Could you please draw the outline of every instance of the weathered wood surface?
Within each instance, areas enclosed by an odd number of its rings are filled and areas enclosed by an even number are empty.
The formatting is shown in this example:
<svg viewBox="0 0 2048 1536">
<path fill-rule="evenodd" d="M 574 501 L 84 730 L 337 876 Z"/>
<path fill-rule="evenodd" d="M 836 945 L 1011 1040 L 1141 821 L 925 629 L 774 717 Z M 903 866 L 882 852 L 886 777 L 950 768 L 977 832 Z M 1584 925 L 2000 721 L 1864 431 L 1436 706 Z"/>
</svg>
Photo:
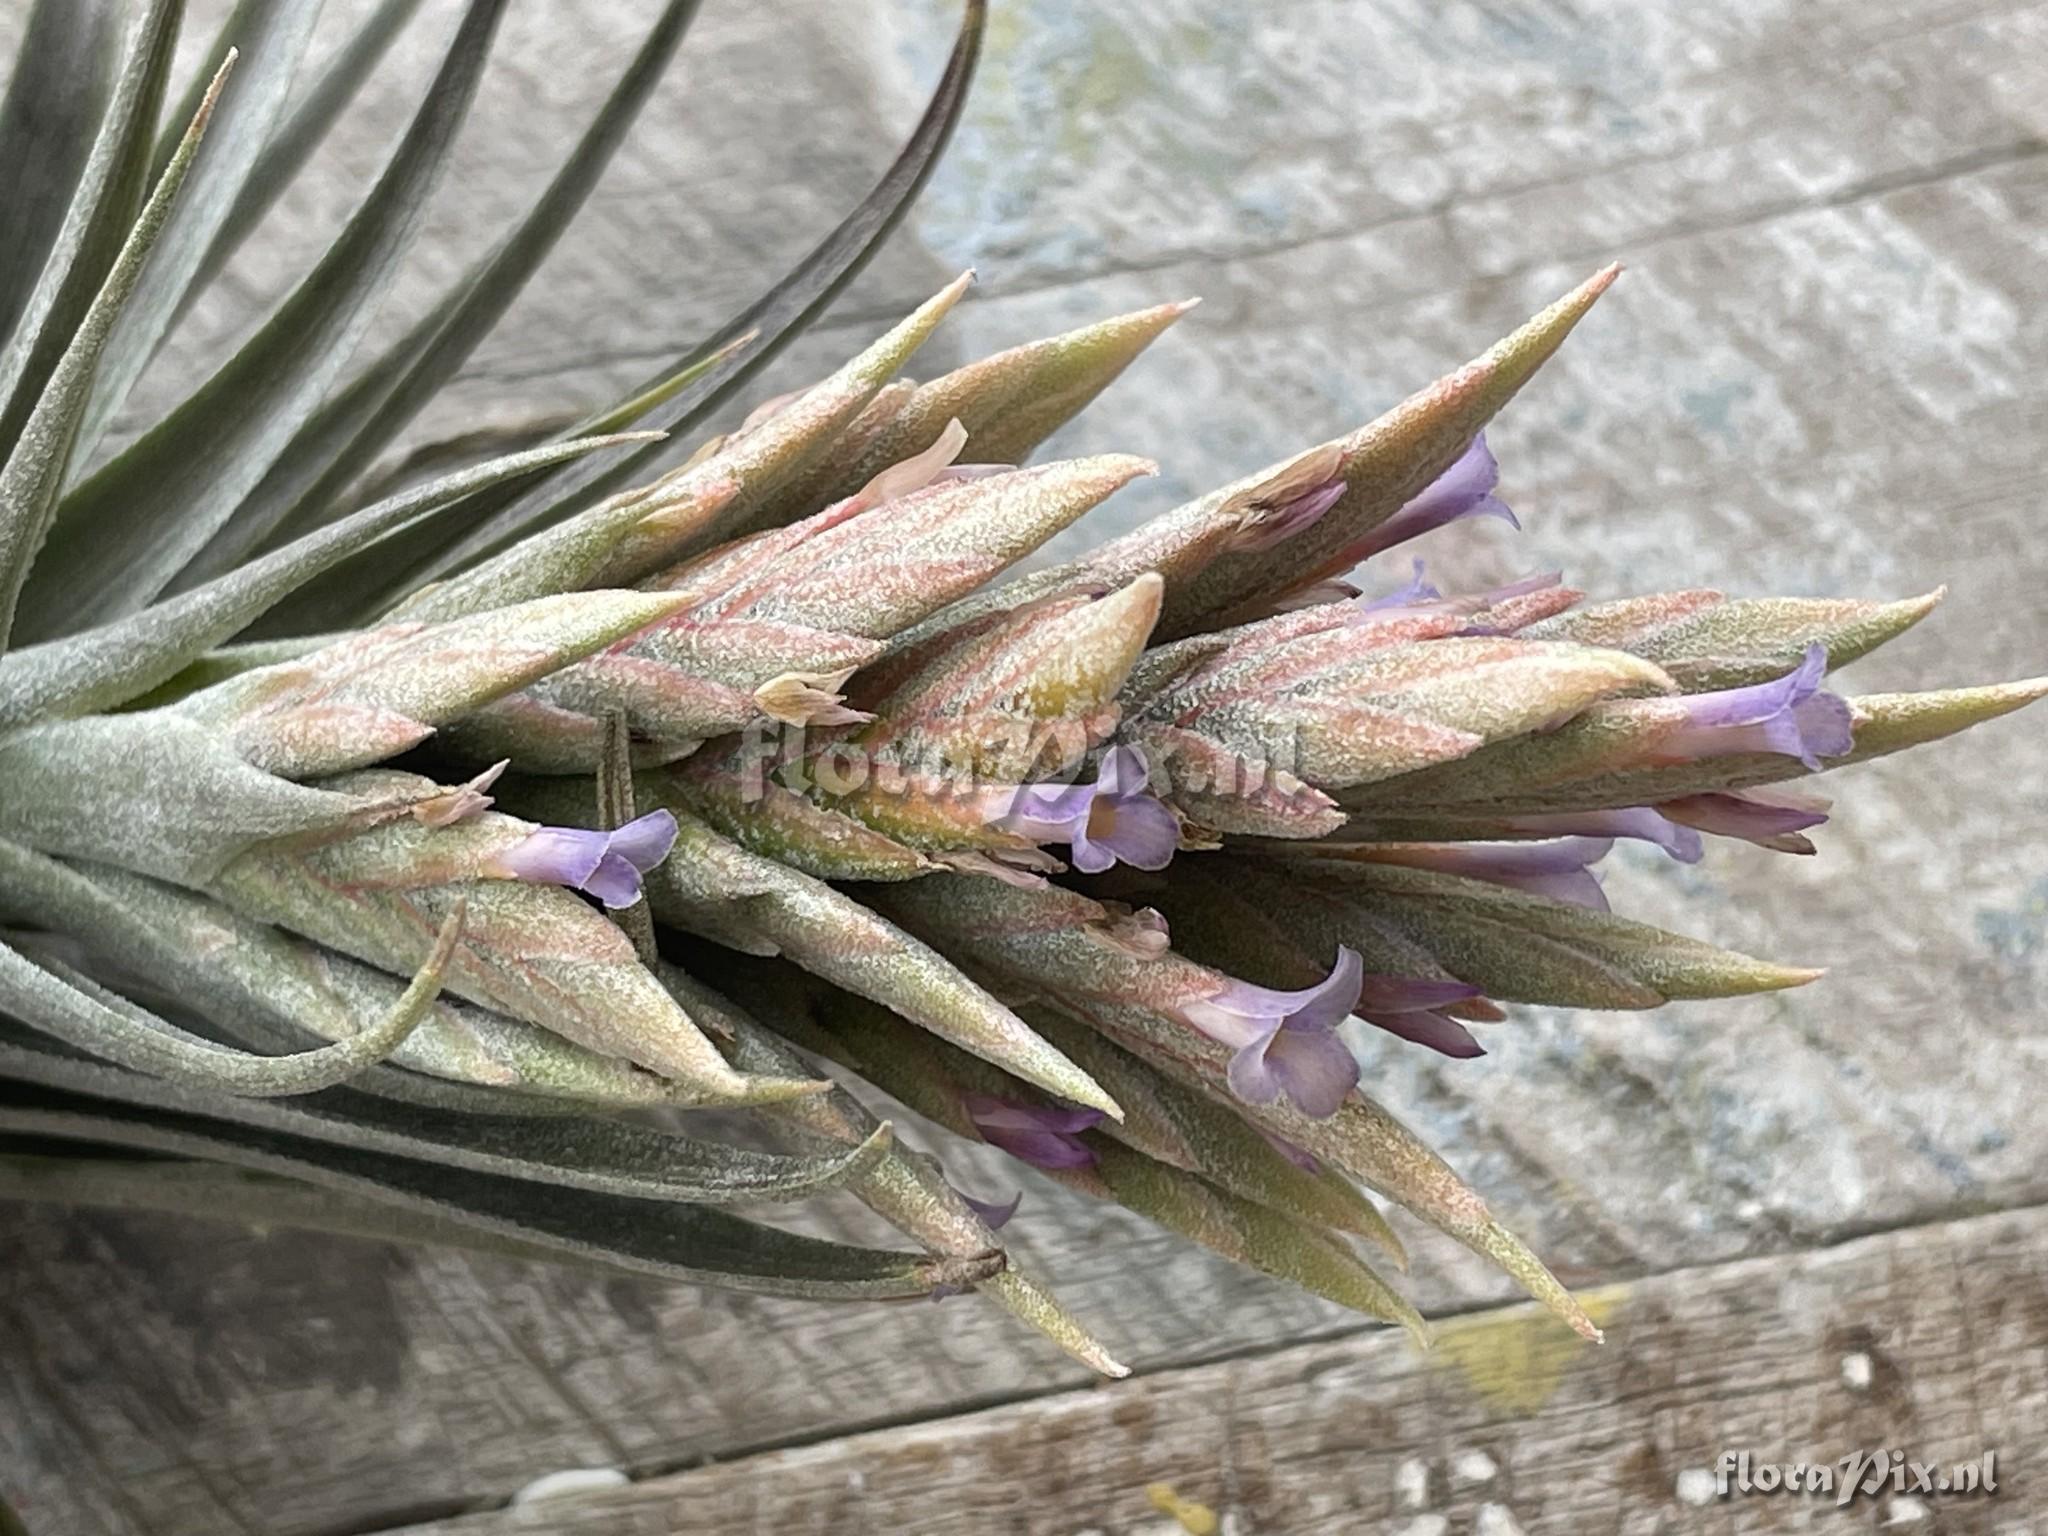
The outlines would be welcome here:
<svg viewBox="0 0 2048 1536">
<path fill-rule="evenodd" d="M 1587 1346 L 1527 1305 L 1447 1319 L 1427 1356 L 1389 1332 L 1358 1335 L 740 1459 L 632 1485 L 409 1527 L 402 1536 L 899 1536 L 1176 1536 L 1188 1527 L 1163 1515 L 1147 1491 L 1159 1483 L 1242 1536 L 1351 1536 L 1357 1532 L 1728 1536 L 1795 1529 L 2031 1534 L 2046 1515 L 2039 1431 L 2048 1414 L 2048 1213 L 2039 1208 L 1879 1235 L 1824 1250 L 1680 1271 L 1591 1293 L 1612 1344 Z M 1761 1465 L 1838 1465 L 1844 1456 L 1897 1449 L 1933 1474 L 1993 1453 L 1994 1492 L 1960 1496 L 1858 1475 L 1869 1496 L 1740 1492 L 1732 1469 L 1725 1499 L 1714 1474 L 1723 1454 L 1749 1452 L 1752 1484 Z"/>
<path fill-rule="evenodd" d="M 2048 395 L 2048 6 L 1952 3 L 1494 4 L 1001 0 L 981 91 L 952 157 L 892 247 L 762 392 L 813 377 L 903 304 L 974 262 L 984 281 L 933 346 L 927 369 L 1117 309 L 1198 291 L 1208 300 L 1054 449 L 1150 452 L 1167 472 L 1106 509 L 1121 522 L 1351 424 L 1459 360 L 1600 261 L 1624 257 L 1633 271 L 1493 435 L 1528 534 L 1453 529 L 1432 559 L 1451 578 L 1495 578 L 1554 564 L 1597 592 L 1710 582 L 1735 590 L 1905 592 L 1950 580 L 1952 610 L 1851 675 L 1868 689 L 2039 672 L 2048 653 L 2037 547 Z M 59 1532 L 352 1532 L 494 1500 L 551 1466 L 617 1464 L 642 1472 L 1075 1386 L 1063 1363 L 982 1307 L 810 1310 L 334 1241 L 8 1209 L 0 1222 L 0 1486 Z M 2021 718 L 1913 760 L 1856 770 L 1817 861 L 1727 849 L 1693 870 L 1617 856 L 1616 907 L 1744 947 L 1835 967 L 1809 992 L 1642 1017 L 1536 1014 L 1492 1034 L 1485 1062 L 1386 1061 L 1384 1090 L 1573 1281 L 1590 1284 L 2048 1197 L 2042 1010 L 2048 891 L 2041 725 Z M 946 45 L 939 0 L 708 1 L 696 37 L 589 215 L 420 435 L 573 410 L 643 376 L 804 250 L 886 158 Z M 481 115 L 393 310 L 395 326 L 487 243 L 570 142 L 651 2 L 514 5 Z M 1031 1181 L 1018 1250 L 1148 1369 L 1342 1329 L 1345 1320 Z M 424 76 L 447 6 L 426 6 L 418 39 L 309 184 L 279 210 L 272 254 L 246 263 L 149 384 L 166 391 L 247 326 L 346 215 Z M 1503 1299 L 1499 1283 L 1441 1243 L 1423 1242 L 1415 1290 L 1434 1311 Z M 23 0 L 0 0 L 0 47 L 19 29 Z M 1016 1175 L 965 1157 L 984 1189 Z M 821 1229 L 868 1231 L 834 1207 Z"/>
</svg>

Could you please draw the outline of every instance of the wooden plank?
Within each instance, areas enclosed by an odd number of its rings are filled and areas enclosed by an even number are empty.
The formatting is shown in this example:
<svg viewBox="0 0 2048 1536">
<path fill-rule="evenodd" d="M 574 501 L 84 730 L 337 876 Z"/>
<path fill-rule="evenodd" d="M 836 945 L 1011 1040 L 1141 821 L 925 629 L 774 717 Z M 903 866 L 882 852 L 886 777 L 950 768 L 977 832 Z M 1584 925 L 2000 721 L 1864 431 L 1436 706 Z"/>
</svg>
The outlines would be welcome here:
<svg viewBox="0 0 2048 1536">
<path fill-rule="evenodd" d="M 1538 1536 L 1669 1531 L 1714 1536 L 1808 1528 L 2022 1534 L 2039 1528 L 2040 1426 L 2048 1416 L 2048 1211 L 2035 1209 L 1894 1232 L 1824 1250 L 1671 1273 L 1601 1291 L 1593 1298 L 1610 1333 L 1606 1348 L 1585 1345 L 1528 1305 L 1448 1319 L 1427 1356 L 1386 1332 L 1304 1345 L 980 1412 L 743 1458 L 619 1488 L 419 1525 L 402 1536 L 598 1535 L 975 1536 L 998 1530 L 1025 1536 L 1167 1536 L 1186 1527 L 1163 1517 L 1146 1492 L 1157 1483 L 1218 1517 L 1211 1530 L 1341 1536 L 1364 1530 Z M 1992 1452 L 1995 1493 L 1961 1496 L 1889 1486 L 1838 1511 L 1832 1497 L 1784 1492 L 1717 1494 L 1716 1468 L 1724 1453 L 1749 1453 L 1752 1466 L 1831 1465 L 1856 1452 L 1893 1450 L 1943 1470 Z"/>
<path fill-rule="evenodd" d="M 1058 447 L 1153 452 L 1167 472 L 1109 509 L 1122 521 L 1350 424 L 1466 355 L 1598 261 L 1624 254 L 1635 270 L 1495 435 L 1527 538 L 1454 530 L 1433 569 L 1484 580 L 1555 562 L 1600 592 L 1711 580 L 1735 590 L 1907 590 L 1951 578 L 1959 610 L 1857 670 L 1869 688 L 2037 671 L 2048 632 L 2027 550 L 2048 484 L 2031 428 L 2045 410 L 2048 9 L 2038 5 L 1678 6 L 1490 5 L 1428 25 L 1419 6 L 1144 1 L 1114 8 L 1004 7 L 976 115 L 905 236 L 763 392 L 819 374 L 886 310 L 976 259 L 988 280 L 935 345 L 929 367 L 1153 299 L 1203 291 L 1210 301 Z M 811 1309 L 299 1237 L 7 1210 L 0 1221 L 0 1480 L 57 1532 L 344 1532 L 500 1497 L 546 1466 L 616 1463 L 640 1471 L 1075 1385 L 1072 1372 L 985 1307 Z M 2025 771 L 2040 728 L 2022 719 L 1920 761 L 1859 770 L 1819 861 L 1726 850 L 1697 870 L 1617 856 L 1616 907 L 1741 946 L 1835 966 L 1821 990 L 1640 1018 L 1535 1013 L 1490 1037 L 1488 1062 L 1445 1065 L 1389 1054 L 1382 1091 L 1578 1284 L 1828 1240 L 1846 1230 L 2048 1198 L 2048 1123 L 2035 1110 L 2048 882 L 2023 828 L 2048 818 L 2048 783 Z M 787 8 L 713 4 L 611 188 L 423 434 L 506 422 L 624 386 L 802 248 L 884 158 L 941 46 L 938 0 L 901 7 L 806 0 Z M 1344 1327 L 1344 1319 L 1028 1180 L 1018 1249 L 1133 1359 L 1152 1369 Z M 511 9 L 492 97 L 396 309 L 401 319 L 512 216 L 502 175 L 543 178 L 631 38 L 600 0 Z M 187 381 L 332 233 L 427 68 L 427 27 L 279 223 L 281 236 L 158 369 L 158 387 Z M 1423 1242 L 1416 1293 L 1432 1311 L 1502 1299 L 1499 1282 L 1443 1243 Z M 993 1160 L 947 1153 L 983 1192 L 1017 1182 Z M 874 1236 L 835 1206 L 814 1227 Z M 799 103 L 758 130 L 764 101 Z"/>
</svg>

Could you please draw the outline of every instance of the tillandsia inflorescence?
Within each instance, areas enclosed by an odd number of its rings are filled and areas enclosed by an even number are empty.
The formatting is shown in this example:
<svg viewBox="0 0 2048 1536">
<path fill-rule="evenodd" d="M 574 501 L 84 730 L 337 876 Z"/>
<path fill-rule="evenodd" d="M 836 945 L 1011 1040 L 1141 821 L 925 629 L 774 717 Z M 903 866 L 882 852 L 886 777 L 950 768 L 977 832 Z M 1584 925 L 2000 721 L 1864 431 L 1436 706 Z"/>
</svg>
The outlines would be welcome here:
<svg viewBox="0 0 2048 1536">
<path fill-rule="evenodd" d="M 0 117 L 0 165 L 43 169 L 13 191 L 0 269 L 0 1047 L 0 1194 L 136 1203 L 459 1243 L 727 1286 L 829 1298 L 985 1293 L 1101 1371 L 1122 1368 L 1000 1245 L 1015 1206 L 973 1201 L 862 1105 L 859 1086 L 1244 1263 L 1422 1335 L 1422 1320 L 1353 1242 L 1407 1265 L 1374 1193 L 1496 1262 L 1582 1334 L 1594 1325 L 1547 1269 L 1361 1081 L 1360 1040 L 1472 1058 L 1512 1003 L 1627 1009 L 1788 987 L 1813 977 L 1611 914 L 1592 867 L 1624 837 L 1697 861 L 1712 837 L 1805 854 L 1828 806 L 1788 782 L 1947 735 L 2038 698 L 2048 682 L 1852 698 L 1828 674 L 1920 621 L 1937 601 L 1735 600 L 1696 590 L 1593 603 L 1549 575 L 1474 594 L 1440 592 L 1403 545 L 1454 520 L 1511 514 L 1482 432 L 1616 277 L 1603 270 L 1478 357 L 1354 432 L 1288 457 L 1057 567 L 1003 572 L 1152 466 L 1120 455 L 1018 467 L 1188 308 L 1163 303 L 914 382 L 901 374 L 968 285 L 956 281 L 834 374 L 703 442 L 693 435 L 856 271 L 920 185 L 958 112 L 984 19 L 971 3 L 948 69 L 902 156 L 842 226 L 729 326 L 569 434 L 370 500 L 363 476 L 485 334 L 567 224 L 676 46 L 694 6 L 672 2 L 533 211 L 396 344 L 348 370 L 481 73 L 504 0 L 468 0 L 416 118 L 332 250 L 246 345 L 166 416 L 114 451 L 104 431 L 173 322 L 239 243 L 415 6 L 387 0 L 315 83 L 293 92 L 316 0 L 244 0 L 220 69 L 157 135 L 180 6 L 41 0 Z M 801 1238 L 723 1208 L 844 1188 L 906 1234 L 902 1252 Z M 674 1112 L 741 1105 L 762 1139 L 729 1146 Z"/>
</svg>

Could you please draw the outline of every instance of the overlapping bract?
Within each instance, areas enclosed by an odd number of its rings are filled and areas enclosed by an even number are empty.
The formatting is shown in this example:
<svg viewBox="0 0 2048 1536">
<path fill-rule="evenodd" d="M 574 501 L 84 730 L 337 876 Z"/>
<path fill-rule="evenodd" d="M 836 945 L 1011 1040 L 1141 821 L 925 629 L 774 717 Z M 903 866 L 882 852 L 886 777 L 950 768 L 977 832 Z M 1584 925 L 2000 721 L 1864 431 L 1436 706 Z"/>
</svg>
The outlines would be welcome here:
<svg viewBox="0 0 2048 1536">
<path fill-rule="evenodd" d="M 1463 517 L 1514 519 L 1483 430 L 1615 278 L 1605 270 L 1476 359 L 1347 436 L 1304 450 L 1057 567 L 1005 573 L 1153 465 L 1117 454 L 1024 467 L 1022 461 L 1188 310 L 1168 303 L 1000 353 L 920 384 L 900 375 L 968 286 L 963 276 L 831 376 L 700 445 L 683 437 L 850 274 L 916 188 L 952 121 L 980 33 L 979 6 L 906 154 L 848 222 L 745 316 L 571 436 L 353 510 L 340 493 L 488 324 L 592 178 L 691 9 L 673 4 L 545 204 L 427 327 L 338 393 L 331 388 L 486 51 L 500 5 L 473 0 L 430 100 L 346 238 L 355 254 L 291 301 L 313 340 L 298 359 L 268 333 L 140 443 L 83 476 L 72 449 L 133 379 L 133 336 L 159 337 L 191 289 L 137 276 L 178 205 L 218 84 L 144 202 L 133 117 L 163 82 L 162 7 L 144 18 L 96 147 L 75 160 L 71 212 L 25 211 L 56 273 L 22 299 L 0 422 L 0 614 L 22 618 L 0 673 L 0 1131 L 188 1160 L 185 1177 L 111 1157 L 41 1184 L 70 1198 L 234 1198 L 255 1213 L 812 1296 L 987 1293 L 1099 1371 L 1123 1367 L 1000 1247 L 1017 1206 L 970 1199 L 818 1066 L 829 1061 L 935 1122 L 1232 1258 L 1425 1337 L 1425 1323 L 1351 1241 L 1408 1261 L 1371 1191 L 1496 1263 L 1582 1334 L 1594 1325 L 1545 1267 L 1373 1093 L 1375 1049 L 1477 1056 L 1514 1003 L 1629 1009 L 1799 985 L 1815 974 L 1658 931 L 1609 911 L 1593 866 L 1623 837 L 1696 861 L 1714 836 L 1805 854 L 1829 807 L 1780 783 L 1947 735 L 2038 698 L 2048 683 L 1844 699 L 1826 675 L 1922 619 L 1936 601 L 1732 600 L 1701 590 L 1592 603 L 1551 575 L 1464 595 L 1360 564 Z M 849 1190 L 918 1245 L 900 1254 L 803 1240 L 713 1208 L 833 1188 Z M 623 1111 L 741 1105 L 783 1152 L 743 1150 L 619 1119 Z M 260 197 L 246 124 L 211 196 Z M 145 534 L 109 519 L 113 489 L 152 500 Z M 121 581 L 78 605 L 80 572 L 134 556 Z M 231 243 L 244 221 L 230 206 L 199 223 Z M 177 459 L 180 431 L 207 445 L 206 465 Z M 222 414 L 238 390 L 261 419 Z"/>
</svg>

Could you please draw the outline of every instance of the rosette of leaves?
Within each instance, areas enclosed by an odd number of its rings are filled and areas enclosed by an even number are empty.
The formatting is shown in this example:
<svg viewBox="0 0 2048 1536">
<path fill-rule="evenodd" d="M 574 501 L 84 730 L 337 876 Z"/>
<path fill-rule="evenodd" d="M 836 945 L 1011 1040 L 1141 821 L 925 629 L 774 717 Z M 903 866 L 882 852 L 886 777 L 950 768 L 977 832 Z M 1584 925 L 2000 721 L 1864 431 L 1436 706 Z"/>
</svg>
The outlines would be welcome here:
<svg viewBox="0 0 2048 1536">
<path fill-rule="evenodd" d="M 832 375 L 707 437 L 707 425 L 858 269 L 919 188 L 959 111 L 984 21 L 974 3 L 923 118 L 882 180 L 813 251 L 724 327 L 567 433 L 395 489 L 371 471 L 494 323 L 572 218 L 684 34 L 693 5 L 670 3 L 532 210 L 403 337 L 369 358 L 358 348 L 475 90 L 505 0 L 461 6 L 432 87 L 339 239 L 239 352 L 124 445 L 106 431 L 138 375 L 416 9 L 387 0 L 331 60 L 306 63 L 314 0 L 242 0 L 209 74 L 170 96 L 176 0 L 41 0 L 0 111 L 0 159 L 14 177 L 0 277 L 0 1194 L 315 1225 L 819 1299 L 983 1293 L 1106 1373 L 1123 1367 L 1002 1245 L 1016 1206 L 972 1199 L 870 1109 L 871 1093 L 1263 1272 L 1425 1335 L 1383 1267 L 1407 1262 L 1382 1200 L 1492 1259 L 1581 1333 L 1593 1324 L 1538 1260 L 1359 1079 L 1364 1032 L 1466 1058 L 1515 1003 L 1632 1009 L 1801 984 L 1813 976 L 1611 914 L 1591 866 L 1623 837 L 1693 860 L 1724 836 L 1802 854 L 1827 807 L 1787 782 L 1947 735 L 2037 698 L 2042 682 L 1851 698 L 1826 675 L 1919 621 L 1936 600 L 1729 599 L 1705 589 L 1592 603 L 1553 576 L 1460 595 L 1365 564 L 1453 519 L 1509 513 L 1482 432 L 1613 281 L 1610 268 L 1374 422 L 1251 474 L 1063 565 L 1005 573 L 1152 465 L 1121 455 L 1030 465 L 1031 454 L 1188 309 L 1170 302 L 914 380 L 912 357 L 968 286 L 963 276 Z M 888 1250 L 800 1238 L 762 1218 L 764 1204 L 842 1190 L 906 1238 Z"/>
</svg>

